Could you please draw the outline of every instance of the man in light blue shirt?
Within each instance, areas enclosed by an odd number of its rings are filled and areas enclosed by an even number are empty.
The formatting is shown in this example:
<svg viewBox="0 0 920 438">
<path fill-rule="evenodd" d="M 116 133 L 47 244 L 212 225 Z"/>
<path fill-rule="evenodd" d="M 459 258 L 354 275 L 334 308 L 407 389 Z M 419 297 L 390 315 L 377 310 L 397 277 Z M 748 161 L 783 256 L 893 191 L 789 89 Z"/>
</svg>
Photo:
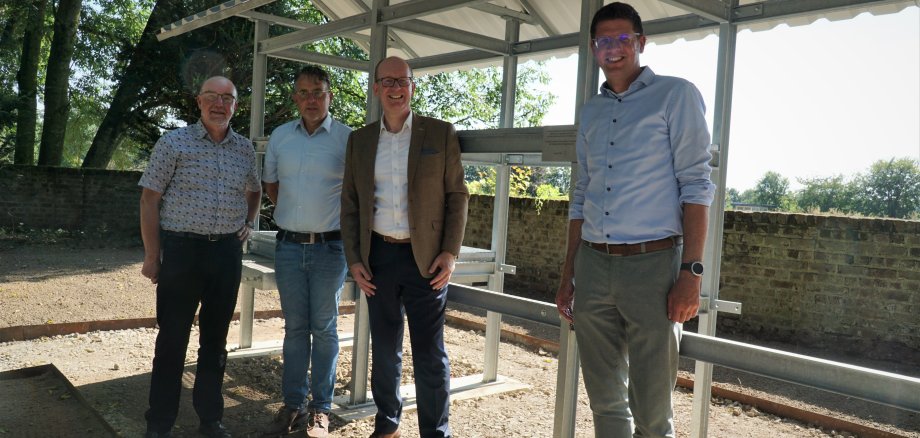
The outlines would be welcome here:
<svg viewBox="0 0 920 438">
<path fill-rule="evenodd" d="M 639 59 L 646 42 L 638 12 L 626 3 L 612 3 L 599 9 L 590 25 L 594 56 L 606 79 L 599 94 L 584 104 L 576 145 L 579 172 L 571 202 L 567 253 L 556 301 L 561 315 L 575 325 L 578 344 L 581 363 L 594 420 L 596 437 L 674 437 L 671 391 L 675 387 L 681 324 L 697 315 L 703 267 L 701 261 L 707 229 L 708 209 L 714 195 L 708 149 L 710 138 L 704 116 L 704 103 L 697 88 L 683 79 L 657 75 L 648 67 L 640 67 Z"/>
<path fill-rule="evenodd" d="M 319 67 L 310 65 L 305 67 L 297 74 L 293 98 L 301 117 L 277 128 L 272 132 L 266 151 L 263 176 L 266 194 L 275 205 L 274 218 L 278 227 L 275 260 L 276 276 L 285 324 L 282 387 L 284 403 L 264 434 L 274 436 L 284 435 L 306 424 L 308 437 L 327 437 L 339 347 L 336 326 L 339 298 L 346 272 L 346 266 L 339 224 L 341 191 L 345 161 L 346 145 L 351 129 L 332 118 L 328 111 L 332 98 L 328 73 Z M 313 398 L 306 404 L 307 393 Z M 312 373 L 307 374 L 312 361 Z"/>
</svg>

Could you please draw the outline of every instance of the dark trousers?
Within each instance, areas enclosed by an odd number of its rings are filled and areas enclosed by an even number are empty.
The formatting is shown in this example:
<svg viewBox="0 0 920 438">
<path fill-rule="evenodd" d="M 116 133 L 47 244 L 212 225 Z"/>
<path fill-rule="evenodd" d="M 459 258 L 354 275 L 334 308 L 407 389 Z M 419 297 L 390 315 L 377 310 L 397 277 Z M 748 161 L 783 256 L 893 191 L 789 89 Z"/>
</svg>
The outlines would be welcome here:
<svg viewBox="0 0 920 438">
<path fill-rule="evenodd" d="M 182 237 L 164 236 L 162 242 L 163 258 L 157 286 L 156 312 L 159 329 L 156 343 L 149 397 L 150 406 L 145 416 L 149 430 L 164 432 L 171 429 L 177 417 L 186 352 L 194 316 L 200 302 L 199 323 L 199 347 L 193 394 L 193 405 L 202 424 L 222 419 L 224 403 L 221 391 L 227 355 L 226 339 L 236 302 L 241 276 L 241 241 L 232 237 L 215 242 Z"/>
<path fill-rule="evenodd" d="M 391 244 L 374 235 L 369 260 L 376 292 L 374 296 L 367 298 L 372 346 L 372 368 L 371 387 L 378 412 L 375 418 L 375 431 L 382 433 L 391 433 L 398 427 L 402 411 L 402 402 L 399 391 L 402 368 L 402 351 L 404 331 L 404 315 L 408 321 L 417 398 L 419 430 L 422 438 L 451 436 L 448 420 L 449 410 L 449 363 L 443 340 L 447 287 L 433 291 L 427 279 L 421 276 L 414 259 L 410 244 Z"/>
</svg>

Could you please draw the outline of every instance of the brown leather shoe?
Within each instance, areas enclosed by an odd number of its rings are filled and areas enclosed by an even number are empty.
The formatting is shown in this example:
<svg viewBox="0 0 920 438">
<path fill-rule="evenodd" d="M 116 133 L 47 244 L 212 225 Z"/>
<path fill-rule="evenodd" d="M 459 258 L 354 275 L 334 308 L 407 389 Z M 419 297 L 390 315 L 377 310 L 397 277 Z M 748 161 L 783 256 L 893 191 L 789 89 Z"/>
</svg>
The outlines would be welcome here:
<svg viewBox="0 0 920 438">
<path fill-rule="evenodd" d="M 320 411 L 311 411 L 309 421 L 308 419 L 306 433 L 307 437 L 314 438 L 324 438 L 328 437 L 329 418 L 328 413 Z"/>
<path fill-rule="evenodd" d="M 368 438 L 400 438 L 401 434 L 399 430 L 397 428 L 397 430 L 391 433 L 381 433 L 375 432 Z"/>
<path fill-rule="evenodd" d="M 283 405 L 278 411 L 272 421 L 264 431 L 263 436 L 271 436 L 275 437 L 285 435 L 289 433 L 293 430 L 301 427 L 307 422 L 308 414 L 305 409 L 299 410 L 293 409 Z"/>
</svg>

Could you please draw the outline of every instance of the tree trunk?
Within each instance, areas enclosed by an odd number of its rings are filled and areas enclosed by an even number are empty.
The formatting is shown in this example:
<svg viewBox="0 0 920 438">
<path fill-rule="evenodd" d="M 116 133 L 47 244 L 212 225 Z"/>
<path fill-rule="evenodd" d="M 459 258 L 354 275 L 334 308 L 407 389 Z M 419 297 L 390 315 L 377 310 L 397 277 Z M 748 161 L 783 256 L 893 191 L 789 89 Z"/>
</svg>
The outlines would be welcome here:
<svg viewBox="0 0 920 438">
<path fill-rule="evenodd" d="M 170 23 L 176 9 L 175 1 L 167 0 L 158 0 L 152 10 L 140 40 L 131 53 L 130 61 L 124 71 L 117 89 L 107 112 L 99 127 L 82 165 L 83 168 L 106 168 L 125 134 L 126 124 L 131 118 L 137 98 L 146 83 L 150 78 L 145 73 L 143 65 L 144 58 L 154 52 L 153 48 L 159 43 L 156 38 L 157 31 L 163 26 Z"/>
<path fill-rule="evenodd" d="M 20 66 L 17 76 L 18 89 L 16 142 L 14 160 L 14 164 L 34 165 L 37 112 L 36 98 L 37 94 L 37 78 L 40 55 L 41 41 L 44 28 L 44 18 L 47 0 L 33 0 L 30 6 L 27 28 L 24 35 Z"/>
<path fill-rule="evenodd" d="M 81 8 L 83 0 L 60 0 L 55 14 L 54 31 L 48 62 L 45 86 L 45 112 L 39 154 L 38 164 L 46 166 L 60 166 L 63 158 L 63 145 L 69 113 L 69 80 L 71 72 L 70 65 L 74 49 Z"/>
</svg>

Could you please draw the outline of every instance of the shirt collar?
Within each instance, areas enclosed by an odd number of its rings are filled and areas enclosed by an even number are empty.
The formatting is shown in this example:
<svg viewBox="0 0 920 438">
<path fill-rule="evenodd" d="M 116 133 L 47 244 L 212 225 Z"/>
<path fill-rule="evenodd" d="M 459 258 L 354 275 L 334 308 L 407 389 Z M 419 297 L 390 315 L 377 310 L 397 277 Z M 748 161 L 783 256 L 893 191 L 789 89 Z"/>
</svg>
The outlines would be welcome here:
<svg viewBox="0 0 920 438">
<path fill-rule="evenodd" d="M 314 133 L 314 135 L 320 132 L 321 129 L 327 132 L 331 132 L 332 120 L 331 114 L 327 113 L 327 115 L 323 121 Z M 304 125 L 303 117 L 298 118 L 299 124 L 298 122 L 297 128 L 301 129 L 305 134 L 310 135 Z"/>
<path fill-rule="evenodd" d="M 641 70 L 640 74 L 629 86 L 626 91 L 620 93 L 616 93 L 611 89 L 609 87 L 606 81 L 603 82 L 600 87 L 600 93 L 607 97 L 622 97 L 639 89 L 649 86 L 654 80 L 656 76 L 650 67 L 644 66 Z"/>
<path fill-rule="evenodd" d="M 191 125 L 192 129 L 196 130 L 195 137 L 199 139 L 211 141 L 207 130 L 204 126 L 200 118 L 194 125 Z M 232 126 L 228 126 L 228 130 L 227 134 L 222 141 L 216 144 L 222 144 L 226 142 L 231 138 L 234 133 Z"/>
<path fill-rule="evenodd" d="M 412 112 L 410 112 L 409 115 L 403 125 L 403 128 L 398 132 L 393 135 L 408 131 L 411 132 L 413 118 L 414 116 Z M 380 122 L 380 133 L 385 133 L 383 132 L 389 133 L 386 128 L 384 121 L 384 117 L 382 115 Z"/>
</svg>

